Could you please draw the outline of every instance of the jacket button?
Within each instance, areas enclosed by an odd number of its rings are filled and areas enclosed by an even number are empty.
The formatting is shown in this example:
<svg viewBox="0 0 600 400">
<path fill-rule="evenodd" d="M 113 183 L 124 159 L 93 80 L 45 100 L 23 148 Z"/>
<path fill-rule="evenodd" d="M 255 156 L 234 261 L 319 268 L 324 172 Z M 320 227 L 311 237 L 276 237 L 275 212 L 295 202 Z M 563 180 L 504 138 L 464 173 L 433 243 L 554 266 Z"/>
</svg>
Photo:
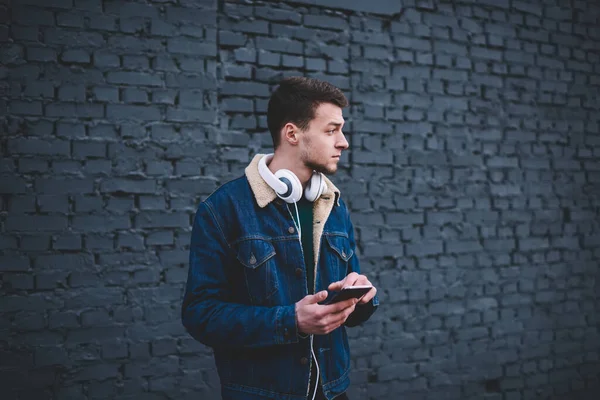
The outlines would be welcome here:
<svg viewBox="0 0 600 400">
<path fill-rule="evenodd" d="M 308 359 L 306 357 L 302 357 L 300 360 L 300 362 L 303 366 L 304 365 L 308 364 Z"/>
<path fill-rule="evenodd" d="M 287 338 L 288 338 L 290 334 L 288 329 L 286 327 L 284 330 L 284 337 Z"/>
<path fill-rule="evenodd" d="M 302 269 L 300 268 L 296 268 L 295 273 L 296 277 L 301 278 L 303 274 L 302 273 Z"/>
<path fill-rule="evenodd" d="M 293 227 L 289 227 L 288 230 L 289 233 L 291 234 L 295 232 L 295 228 Z"/>
</svg>

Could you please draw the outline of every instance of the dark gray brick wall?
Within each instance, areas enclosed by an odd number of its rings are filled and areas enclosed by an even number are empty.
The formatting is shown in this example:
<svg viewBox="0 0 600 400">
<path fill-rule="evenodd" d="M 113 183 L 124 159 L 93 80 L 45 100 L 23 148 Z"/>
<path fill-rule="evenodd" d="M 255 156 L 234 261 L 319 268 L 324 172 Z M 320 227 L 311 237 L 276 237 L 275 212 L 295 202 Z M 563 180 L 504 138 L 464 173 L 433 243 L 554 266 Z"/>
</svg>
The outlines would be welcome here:
<svg viewBox="0 0 600 400">
<path fill-rule="evenodd" d="M 198 203 L 226 180 L 238 176 L 255 153 L 271 151 L 265 113 L 269 93 L 281 77 L 300 74 L 328 80 L 342 88 L 351 100 L 346 130 L 351 146 L 335 179 L 352 209 L 364 271 L 379 288 L 382 306 L 369 323 L 349 331 L 353 353 L 351 399 L 596 399 L 600 389 L 599 278 L 600 247 L 600 5 L 592 0 L 381 1 L 377 2 L 320 0 L 281 2 L 195 0 L 149 1 L 67 0 L 0 0 L 0 152 L 0 386 L 3 399 L 218 399 L 218 381 L 210 350 L 192 340 L 180 326 L 179 307 L 186 275 L 190 223 Z"/>
</svg>

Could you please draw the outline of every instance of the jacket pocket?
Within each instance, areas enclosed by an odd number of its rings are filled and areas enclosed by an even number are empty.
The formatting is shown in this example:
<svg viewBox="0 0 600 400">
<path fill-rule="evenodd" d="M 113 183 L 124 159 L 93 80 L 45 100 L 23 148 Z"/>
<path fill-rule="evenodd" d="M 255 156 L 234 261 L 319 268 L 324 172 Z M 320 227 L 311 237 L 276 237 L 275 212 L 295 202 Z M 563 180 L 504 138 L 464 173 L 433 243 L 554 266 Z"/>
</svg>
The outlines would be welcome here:
<svg viewBox="0 0 600 400">
<path fill-rule="evenodd" d="M 278 291 L 278 283 L 275 259 L 276 252 L 274 247 L 269 241 L 262 239 L 245 239 L 238 244 L 236 257 L 242 265 L 249 297 L 252 304 L 257 305 L 261 305 L 266 304 L 271 297 Z"/>
<path fill-rule="evenodd" d="M 348 237 L 340 235 L 324 235 L 327 243 L 327 263 L 329 271 L 329 281 L 332 282 L 342 280 L 350 272 L 348 269 L 348 262 L 354 254 L 354 252 L 350 244 Z"/>
</svg>

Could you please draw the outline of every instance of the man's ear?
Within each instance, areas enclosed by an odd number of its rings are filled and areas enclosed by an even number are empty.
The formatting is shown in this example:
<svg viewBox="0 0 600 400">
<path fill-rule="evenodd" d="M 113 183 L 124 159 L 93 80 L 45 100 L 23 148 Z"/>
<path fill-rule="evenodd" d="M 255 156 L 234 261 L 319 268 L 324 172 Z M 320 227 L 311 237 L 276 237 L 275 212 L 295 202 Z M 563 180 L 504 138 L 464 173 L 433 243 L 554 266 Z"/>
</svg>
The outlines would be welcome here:
<svg viewBox="0 0 600 400">
<path fill-rule="evenodd" d="M 298 143 L 298 135 L 297 137 L 298 128 L 295 124 L 291 123 L 287 123 L 282 129 L 283 133 L 283 137 L 285 141 L 286 141 L 292 145 L 297 145 Z"/>
</svg>

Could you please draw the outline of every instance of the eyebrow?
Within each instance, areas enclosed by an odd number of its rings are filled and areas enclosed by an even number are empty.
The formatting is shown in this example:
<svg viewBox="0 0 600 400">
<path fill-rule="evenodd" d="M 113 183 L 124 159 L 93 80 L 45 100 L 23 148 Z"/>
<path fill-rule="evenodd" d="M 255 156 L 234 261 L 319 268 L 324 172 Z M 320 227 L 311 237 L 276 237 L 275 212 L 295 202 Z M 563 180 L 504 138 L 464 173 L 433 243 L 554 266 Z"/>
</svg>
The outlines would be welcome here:
<svg viewBox="0 0 600 400">
<path fill-rule="evenodd" d="M 326 125 L 328 126 L 331 126 L 332 125 L 336 127 L 341 127 L 344 123 L 345 121 L 341 123 L 334 122 L 330 122 Z"/>
</svg>

